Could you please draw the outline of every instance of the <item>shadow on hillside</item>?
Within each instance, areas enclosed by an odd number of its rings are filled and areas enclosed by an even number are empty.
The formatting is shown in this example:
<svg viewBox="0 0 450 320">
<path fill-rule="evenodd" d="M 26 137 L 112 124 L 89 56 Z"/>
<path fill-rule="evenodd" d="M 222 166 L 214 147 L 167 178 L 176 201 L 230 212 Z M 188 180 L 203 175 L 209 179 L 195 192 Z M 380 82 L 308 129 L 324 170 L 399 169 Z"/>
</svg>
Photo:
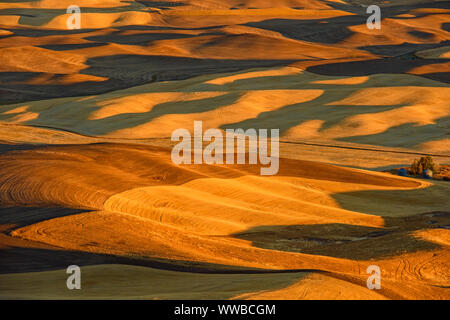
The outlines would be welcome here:
<svg viewBox="0 0 450 320">
<path fill-rule="evenodd" d="M 44 75 L 50 75 L 49 79 L 56 81 L 68 75 L 62 74 L 52 74 L 37 72 L 0 72 L 0 92 L 6 93 L 0 95 L 0 104 L 6 104 L 63 97 L 100 94 L 158 81 L 182 80 L 201 75 L 208 75 L 254 68 L 284 66 L 291 64 L 295 60 L 252 60 L 214 59 L 201 59 L 166 56 L 119 55 L 90 58 L 85 63 L 90 66 L 79 73 L 108 79 L 102 81 L 84 81 L 67 84 L 44 84 L 46 83 L 32 84 L 28 82 Z M 59 50 L 71 45 L 57 45 Z"/>
<path fill-rule="evenodd" d="M 335 76 L 362 76 L 385 73 L 386 74 L 404 74 L 416 68 L 436 64 L 441 64 L 448 62 L 448 59 L 424 59 L 392 58 L 387 58 L 383 59 L 377 59 L 361 61 L 340 62 L 336 63 L 322 64 L 308 67 L 306 70 L 310 72 L 322 75 Z M 442 72 L 436 73 L 419 74 L 418 76 L 445 83 L 450 83 L 450 72 L 443 68 Z"/>
<path fill-rule="evenodd" d="M 18 85 L 13 82 L 31 80 L 43 75 L 42 73 L 20 72 L 7 72 L 0 75 L 5 79 L 3 90 L 8 90 L 8 83 L 12 83 L 11 94 L 5 95 L 10 99 L 19 99 L 25 95 L 41 99 L 52 94 L 57 95 L 64 90 L 66 95 L 75 95 L 80 91 L 102 93 L 112 90 L 167 78 L 171 79 L 188 78 L 194 73 L 204 73 L 203 77 L 187 82 L 182 88 L 171 82 L 162 82 L 154 86 L 148 86 L 143 92 L 131 90 L 120 93 L 121 98 L 135 95 L 168 92 L 204 92 L 219 93 L 217 96 L 189 101 L 184 99 L 161 103 L 141 112 L 128 111 L 124 108 L 120 113 L 93 119 L 91 115 L 113 101 L 114 97 L 90 97 L 53 105 L 47 110 L 39 103 L 29 102 L 25 111 L 13 111 L 18 105 L 0 106 L 0 120 L 9 121 L 24 113 L 36 113 L 37 117 L 22 123 L 27 125 L 50 126 L 54 125 L 54 112 L 65 112 L 66 118 L 58 120 L 58 127 L 88 135 L 103 135 L 119 130 L 137 127 L 167 115 L 199 114 L 199 120 L 208 112 L 231 106 L 239 101 L 245 91 L 276 90 L 317 90 L 318 96 L 308 101 L 282 106 L 269 111 L 262 111 L 253 117 L 237 122 L 230 121 L 222 125 L 221 129 L 236 128 L 278 128 L 281 136 L 290 129 L 310 121 L 320 121 L 321 125 L 317 129 L 318 134 L 341 124 L 350 117 L 367 114 L 376 114 L 405 107 L 405 104 L 395 105 L 371 105 L 369 100 L 367 105 L 343 105 L 338 102 L 365 88 L 400 87 L 417 86 L 418 77 L 410 75 L 405 76 L 395 75 L 390 76 L 391 82 L 380 81 L 380 76 L 371 76 L 359 83 L 342 85 L 328 82 L 343 79 L 335 77 L 345 72 L 342 69 L 347 63 L 312 67 L 308 69 L 326 75 L 320 75 L 313 73 L 301 73 L 293 75 L 257 76 L 236 80 L 222 84 L 213 84 L 208 81 L 218 78 L 216 74 L 207 75 L 221 67 L 229 72 L 221 76 L 238 76 L 249 71 L 229 71 L 244 65 L 258 67 L 262 64 L 275 65 L 288 63 L 283 61 L 209 60 L 155 56 L 124 55 L 98 58 L 89 60 L 90 67 L 83 73 L 108 78 L 108 80 L 97 82 L 91 81 L 70 85 Z M 380 145 L 410 147 L 439 138 L 442 134 L 440 128 L 448 122 L 448 118 L 436 119 L 436 124 L 418 127 L 413 122 L 389 128 L 385 132 L 362 136 L 339 138 L 345 141 Z M 362 76 L 370 73 L 369 65 L 376 71 L 377 65 L 366 62 L 351 62 L 353 67 L 345 70 L 352 76 Z M 427 86 L 433 87 L 446 85 L 426 80 L 420 80 Z M 190 63 L 197 64 L 197 68 L 193 71 L 187 68 Z M 118 70 L 110 65 L 120 65 L 123 71 L 116 74 Z M 54 75 L 53 80 L 63 79 L 63 75 Z M 359 70 L 355 65 L 365 66 L 366 70 Z M 399 72 L 407 70 L 397 66 Z M 393 135 L 403 139 L 390 139 Z M 426 63 L 429 59 L 420 59 Z M 384 60 L 376 60 L 382 64 Z M 167 60 L 163 65 L 161 60 Z"/>
<path fill-rule="evenodd" d="M 381 133 L 369 135 L 346 137 L 337 139 L 337 140 L 356 143 L 377 145 L 381 146 L 398 147 L 417 145 L 430 141 L 442 139 L 442 128 L 448 127 L 450 123 L 450 116 L 436 119 L 433 124 L 423 125 L 418 125 L 414 123 L 408 123 L 400 126 L 392 127 Z M 399 140 L 392 140 L 392 137 L 397 137 Z"/>
<path fill-rule="evenodd" d="M 440 183 L 434 182 L 431 186 L 406 190 L 369 190 L 338 193 L 333 194 L 332 197 L 339 203 L 341 207 L 347 210 L 381 216 L 386 218 L 390 217 L 399 217 L 406 216 L 423 212 L 428 212 L 441 210 L 443 206 L 448 203 L 448 185 L 445 181 Z M 411 178 L 403 181 L 413 181 Z"/>
<path fill-rule="evenodd" d="M 356 260 L 382 259 L 402 254 L 437 249 L 440 245 L 417 238 L 412 233 L 423 229 L 434 228 L 448 228 L 450 224 L 450 212 L 435 212 L 431 213 L 398 218 L 384 217 L 385 223 L 385 228 L 377 228 L 346 224 L 337 223 L 306 225 L 282 226 L 272 226 L 256 227 L 233 235 L 234 237 L 248 241 L 252 241 L 253 246 L 266 249 L 295 252 Z"/>
<path fill-rule="evenodd" d="M 55 218 L 87 212 L 88 210 L 68 208 L 58 207 L 48 207 L 44 208 L 40 207 L 15 207 L 0 207 L 0 225 L 12 224 L 14 229 L 19 228 L 46 220 L 49 220 Z"/>
</svg>

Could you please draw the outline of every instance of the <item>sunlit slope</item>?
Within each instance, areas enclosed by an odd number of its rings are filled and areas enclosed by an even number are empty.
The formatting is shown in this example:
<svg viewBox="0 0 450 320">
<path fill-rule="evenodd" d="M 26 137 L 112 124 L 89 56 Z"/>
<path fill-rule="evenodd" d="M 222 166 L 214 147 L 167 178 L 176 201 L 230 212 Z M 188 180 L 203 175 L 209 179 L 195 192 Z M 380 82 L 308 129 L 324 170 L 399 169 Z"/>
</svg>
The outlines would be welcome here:
<svg viewBox="0 0 450 320">
<path fill-rule="evenodd" d="M 2 155 L 1 202 L 3 206 L 26 206 L 82 208 L 94 211 L 58 216 L 10 230 L 14 238 L 43 243 L 65 250 L 129 257 L 166 262 L 176 267 L 191 268 L 205 264 L 222 271 L 232 267 L 287 270 L 315 270 L 329 273 L 332 278 L 320 278 L 324 285 L 345 289 L 347 295 L 363 298 L 368 294 L 354 288 L 365 285 L 365 268 L 374 262 L 383 265 L 384 279 L 383 296 L 390 298 L 406 297 L 411 298 L 429 297 L 442 298 L 446 291 L 431 286 L 447 286 L 448 229 L 430 229 L 430 220 L 436 226 L 447 224 L 448 216 L 422 213 L 445 211 L 448 186 L 444 183 L 428 183 L 376 173 L 304 161 L 281 159 L 279 176 L 261 178 L 257 166 L 221 165 L 176 166 L 171 163 L 169 151 L 160 148 L 132 145 L 93 144 L 52 147 L 42 147 Z M 398 271 L 400 260 L 414 266 L 414 272 Z M 293 297 L 299 289 L 289 290 L 291 284 L 285 284 L 286 291 L 278 296 Z M 251 299 L 257 290 L 244 289 L 240 293 Z M 292 288 L 311 286 L 311 282 L 304 280 Z M 399 285 L 407 280 L 411 282 L 411 286 Z M 333 291 L 326 298 L 336 297 L 337 292 Z"/>
<path fill-rule="evenodd" d="M 450 218 L 448 181 L 414 179 L 376 172 L 406 166 L 423 153 L 432 153 L 436 162 L 446 164 L 450 153 L 449 124 L 449 9 L 446 1 L 292 0 L 197 0 L 153 1 L 42 0 L 0 2 L 0 298 L 268 299 L 449 299 Z M 280 128 L 280 170 L 276 176 L 260 176 L 260 165 L 174 165 L 170 157 L 172 131 L 182 128 L 192 131 L 194 121 L 202 121 L 203 129 Z M 79 264 L 83 271 L 83 290 L 66 290 L 66 265 Z M 382 29 L 367 29 L 366 4 L 382 6 Z M 368 265 L 380 265 L 382 290 L 369 290 L 366 285 Z M 75 4 L 81 8 L 81 30 L 68 30 L 66 7 Z"/>
<path fill-rule="evenodd" d="M 157 192 L 159 187 L 173 185 L 184 185 L 183 188 L 198 189 L 198 192 L 214 192 L 208 186 L 220 182 L 210 179 L 227 179 L 222 182 L 236 190 L 236 196 L 241 192 L 251 192 L 247 188 L 254 189 L 260 183 L 273 183 L 276 188 L 266 195 L 277 197 L 278 189 L 285 188 L 286 193 L 295 193 L 289 197 L 284 197 L 287 202 L 294 199 L 296 194 L 310 190 L 290 184 L 288 176 L 322 181 L 379 186 L 412 188 L 418 187 L 421 183 L 389 176 L 365 172 L 306 161 L 281 159 L 279 176 L 267 180 L 262 177 L 246 178 L 247 175 L 259 175 L 259 165 L 184 165 L 178 166 L 172 163 L 169 149 L 145 146 L 116 144 L 93 144 L 68 146 L 43 147 L 32 150 L 10 152 L 0 157 L 3 170 L 1 187 L 3 191 L 1 197 L 2 203 L 10 204 L 47 205 L 65 205 L 100 209 L 111 196 L 133 189 L 139 192 L 139 187 L 155 186 L 155 189 L 141 189 L 144 193 L 151 190 Z M 333 205 L 333 201 L 328 200 L 326 195 L 312 189 L 311 200 L 317 199 L 318 203 Z M 225 189 L 216 196 L 228 196 Z M 260 192 L 252 191 L 255 197 L 266 188 L 262 186 Z M 116 198 L 127 197 L 126 192 Z M 200 179 L 198 184 L 190 181 Z M 108 203 L 113 206 L 114 201 Z"/>
<path fill-rule="evenodd" d="M 448 46 L 449 33 L 446 24 L 449 19 L 449 11 L 444 1 L 424 1 L 419 5 L 405 6 L 403 2 L 377 3 L 383 7 L 382 28 L 371 30 L 366 25 L 368 15 L 359 2 L 333 1 L 179 1 L 163 2 L 141 1 L 82 1 L 77 3 L 81 11 L 81 30 L 68 30 L 67 20 L 72 16 L 65 12 L 71 1 L 45 1 L 0 3 L 0 73 L 0 90 L 8 94 L 0 97 L 0 103 L 103 93 L 155 81 L 186 79 L 197 75 L 240 70 L 258 67 L 286 66 L 294 63 L 303 68 L 322 66 L 326 73 L 337 67 L 341 73 L 361 73 L 365 75 L 376 73 L 414 74 L 424 78 L 448 82 L 449 61 L 445 53 L 425 56 L 419 52 L 441 51 Z M 366 65 L 352 63 L 364 61 Z"/>
<path fill-rule="evenodd" d="M 169 137 L 175 129 L 184 128 L 193 131 L 193 121 L 203 121 L 203 129 L 214 128 L 279 128 L 283 139 L 319 139 L 337 140 L 382 146 L 391 146 L 436 151 L 444 154 L 450 152 L 450 146 L 446 130 L 450 109 L 447 98 L 450 94 L 450 89 L 443 83 L 410 75 L 383 74 L 360 77 L 338 77 L 317 75 L 291 67 L 271 69 L 260 69 L 210 76 L 202 76 L 187 80 L 149 84 L 94 96 L 52 99 L 0 106 L 0 120 L 9 123 L 64 129 L 87 135 L 129 139 Z"/>
</svg>

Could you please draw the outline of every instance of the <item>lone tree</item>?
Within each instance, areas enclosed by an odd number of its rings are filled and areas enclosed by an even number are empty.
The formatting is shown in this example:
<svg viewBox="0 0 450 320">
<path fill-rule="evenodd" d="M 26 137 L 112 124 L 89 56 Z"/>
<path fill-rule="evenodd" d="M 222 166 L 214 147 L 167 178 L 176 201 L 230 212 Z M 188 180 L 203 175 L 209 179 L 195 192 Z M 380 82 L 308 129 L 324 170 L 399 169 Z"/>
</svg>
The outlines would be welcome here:
<svg viewBox="0 0 450 320">
<path fill-rule="evenodd" d="M 422 175 L 425 170 L 429 169 L 434 173 L 439 173 L 440 169 L 438 164 L 434 163 L 434 162 L 431 156 L 427 156 L 425 157 L 421 157 L 418 161 L 416 158 L 410 168 L 410 173 L 413 175 Z"/>
</svg>

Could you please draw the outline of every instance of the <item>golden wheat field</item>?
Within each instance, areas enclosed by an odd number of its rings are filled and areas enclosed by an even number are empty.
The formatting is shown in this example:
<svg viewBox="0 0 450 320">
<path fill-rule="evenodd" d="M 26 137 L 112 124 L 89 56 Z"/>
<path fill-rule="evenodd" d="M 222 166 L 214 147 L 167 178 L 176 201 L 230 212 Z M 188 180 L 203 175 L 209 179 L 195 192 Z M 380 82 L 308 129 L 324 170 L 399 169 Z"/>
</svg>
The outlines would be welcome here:
<svg viewBox="0 0 450 320">
<path fill-rule="evenodd" d="M 167 1 L 73 0 L 0 1 L 0 299 L 248 299 L 267 300 L 336 299 L 450 299 L 450 190 L 448 166 L 450 162 L 450 7 L 447 1 L 283 0 L 179 0 Z M 225 134 L 229 129 L 279 129 L 279 157 L 276 175 L 261 175 L 261 163 L 175 163 L 173 133 L 182 128 L 194 135 L 194 123 L 202 122 L 202 130 Z M 395 173 L 423 156 L 430 156 L 443 169 L 434 179 Z M 82 290 L 68 290 L 66 268 L 71 265 L 81 266 Z M 368 29 L 366 7 L 372 3 L 381 6 L 381 29 Z M 368 266 L 380 267 L 381 288 L 368 289 Z M 69 5 L 80 7 L 81 28 L 68 29 Z M 235 148 L 219 147 L 214 154 L 234 158 Z M 245 148 L 243 157 L 250 160 L 251 152 Z"/>
</svg>

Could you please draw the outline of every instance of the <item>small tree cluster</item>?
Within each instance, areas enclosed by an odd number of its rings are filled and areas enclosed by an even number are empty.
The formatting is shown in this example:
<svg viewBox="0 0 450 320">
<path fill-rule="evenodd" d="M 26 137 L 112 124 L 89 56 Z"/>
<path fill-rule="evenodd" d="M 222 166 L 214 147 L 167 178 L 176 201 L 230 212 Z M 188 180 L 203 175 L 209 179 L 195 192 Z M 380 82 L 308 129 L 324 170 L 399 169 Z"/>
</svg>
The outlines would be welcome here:
<svg viewBox="0 0 450 320">
<path fill-rule="evenodd" d="M 410 174 L 415 175 L 422 175 L 423 171 L 427 170 L 428 169 L 432 170 L 433 173 L 439 173 L 440 169 L 438 164 L 434 163 L 434 162 L 431 156 L 427 156 L 425 157 L 421 157 L 418 161 L 416 158 L 410 168 Z"/>
</svg>

